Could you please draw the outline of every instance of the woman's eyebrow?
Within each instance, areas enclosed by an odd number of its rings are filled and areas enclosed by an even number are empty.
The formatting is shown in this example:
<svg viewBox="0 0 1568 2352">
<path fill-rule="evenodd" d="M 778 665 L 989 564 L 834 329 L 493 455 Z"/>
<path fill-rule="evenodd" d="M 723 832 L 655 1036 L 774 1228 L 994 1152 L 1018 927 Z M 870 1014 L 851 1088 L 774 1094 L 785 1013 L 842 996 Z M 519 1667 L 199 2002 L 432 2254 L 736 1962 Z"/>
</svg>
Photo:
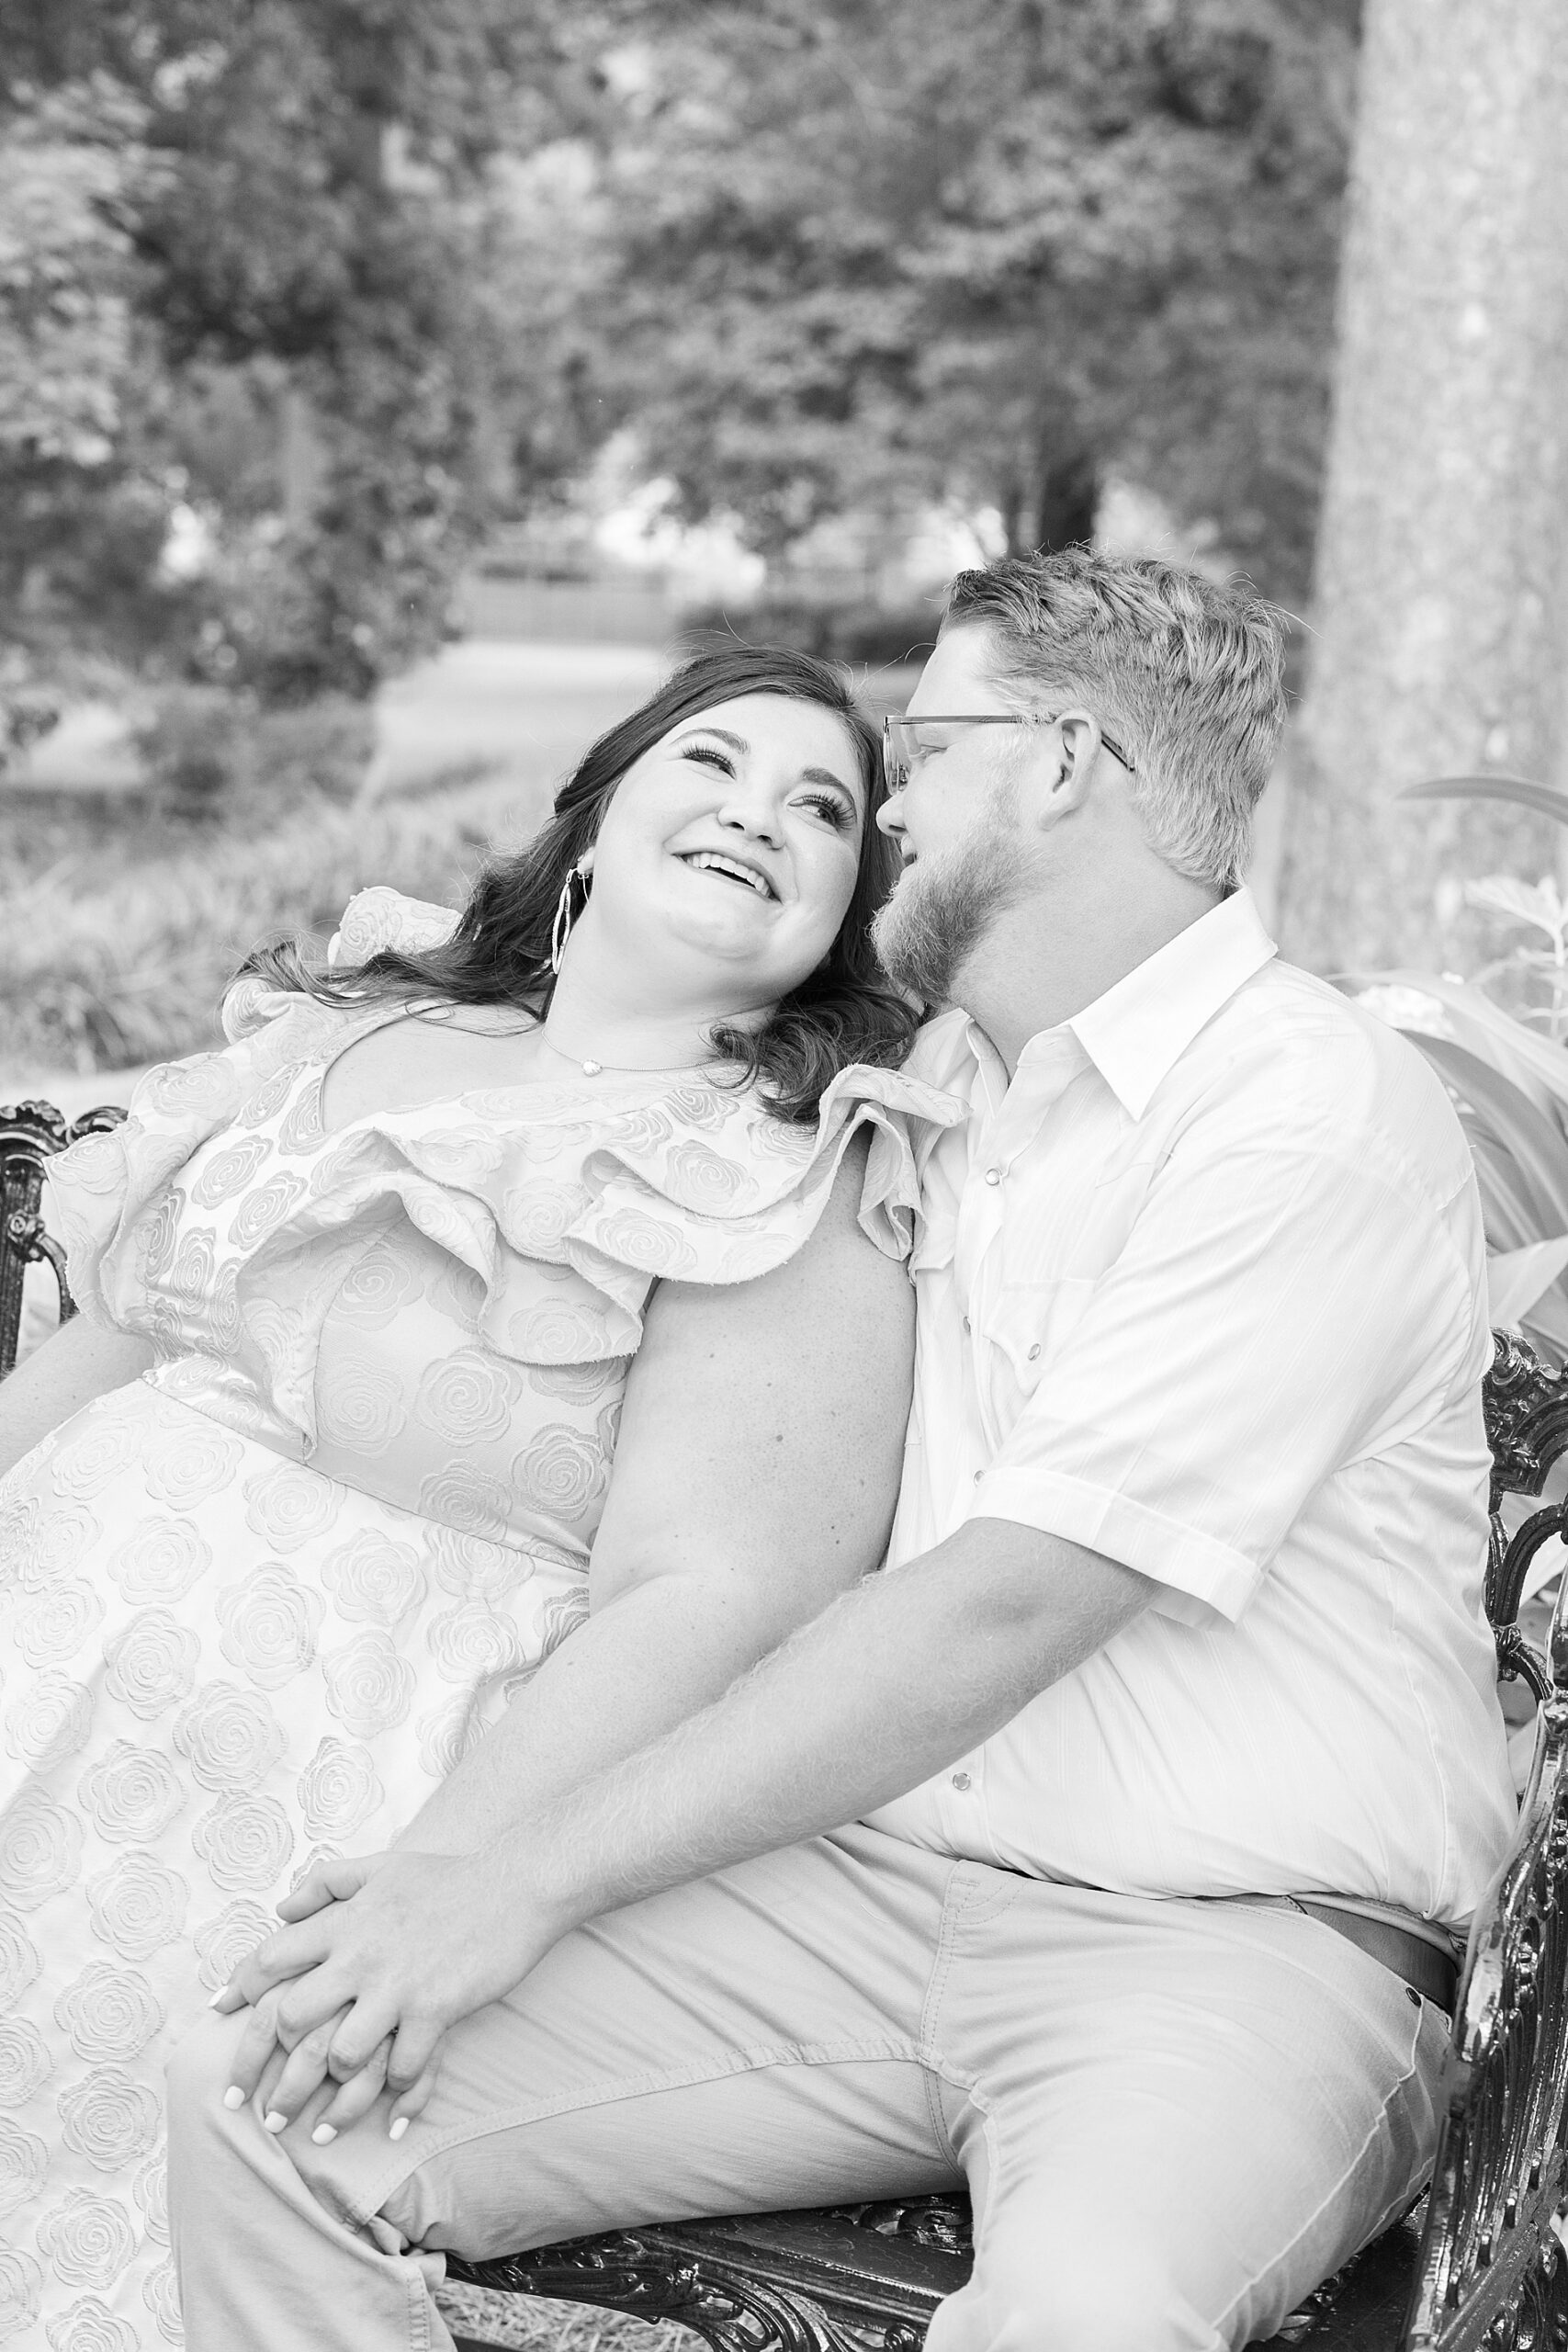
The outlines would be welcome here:
<svg viewBox="0 0 1568 2352">
<path fill-rule="evenodd" d="M 721 728 L 705 723 L 700 723 L 688 729 L 688 734 L 702 733 L 716 739 L 740 753 L 749 753 L 750 747 L 746 740 Z"/>
</svg>

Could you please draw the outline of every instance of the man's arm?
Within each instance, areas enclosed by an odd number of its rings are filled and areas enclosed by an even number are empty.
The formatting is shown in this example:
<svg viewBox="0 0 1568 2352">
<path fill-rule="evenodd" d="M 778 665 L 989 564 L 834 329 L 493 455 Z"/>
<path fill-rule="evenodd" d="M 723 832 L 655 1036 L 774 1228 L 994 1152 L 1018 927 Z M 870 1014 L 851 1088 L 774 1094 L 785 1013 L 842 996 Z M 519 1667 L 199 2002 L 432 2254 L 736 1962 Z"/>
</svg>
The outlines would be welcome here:
<svg viewBox="0 0 1568 2352">
<path fill-rule="evenodd" d="M 551 1803 L 472 1856 L 396 1853 L 379 1866 L 326 1864 L 290 1904 L 298 1922 L 269 1941 L 234 1980 L 246 1999 L 265 2002 L 265 2023 L 243 2046 L 235 2078 L 239 2090 L 254 2091 L 272 2050 L 274 2003 L 288 2042 L 330 2030 L 331 2069 L 342 2080 L 396 2036 L 385 2078 L 399 2093 L 392 2122 L 419 2111 L 434 2082 L 434 2056 L 449 2025 L 513 1988 L 572 1926 L 632 1900 L 852 1820 L 911 1787 L 987 1736 L 1142 1612 L 1155 1589 L 1145 1577 L 1070 1543 L 1008 1521 L 976 1520 L 910 1566 L 868 1579 L 807 1625 L 701 1713 Z M 295 2113 L 320 2077 L 320 2067 L 292 2064 L 267 2095 L 279 2115 Z M 350 2086 L 323 2119 L 330 2126 L 363 2110 Z"/>
<path fill-rule="evenodd" d="M 1156 1588 L 1143 1576 L 1071 1543 L 1010 1521 L 976 1518 L 909 1566 L 863 1584 L 799 1632 L 700 1715 L 555 1804 L 522 1835 L 499 1839 L 486 1859 L 548 1931 L 546 1945 L 582 1920 L 739 1860 L 843 1825 L 894 1799 L 985 1740 L 1144 1611 Z"/>
<path fill-rule="evenodd" d="M 16 1464 L 36 1444 L 86 1403 L 138 1378 L 156 1359 L 150 1340 L 91 1320 L 79 1313 L 36 1349 L 0 1387 L 0 1476 Z"/>
</svg>

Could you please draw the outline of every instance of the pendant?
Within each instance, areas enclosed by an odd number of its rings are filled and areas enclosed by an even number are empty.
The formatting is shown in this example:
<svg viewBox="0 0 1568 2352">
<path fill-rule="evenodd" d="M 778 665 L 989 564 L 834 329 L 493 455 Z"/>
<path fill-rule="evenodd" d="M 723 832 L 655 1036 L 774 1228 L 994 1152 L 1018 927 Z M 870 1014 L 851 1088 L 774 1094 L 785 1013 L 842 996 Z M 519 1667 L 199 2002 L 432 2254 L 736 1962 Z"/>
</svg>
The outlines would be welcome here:
<svg viewBox="0 0 1568 2352">
<path fill-rule="evenodd" d="M 584 1075 L 592 1076 L 601 1074 L 604 1066 L 596 1060 L 591 1059 L 584 1059 L 581 1065 Z"/>
</svg>

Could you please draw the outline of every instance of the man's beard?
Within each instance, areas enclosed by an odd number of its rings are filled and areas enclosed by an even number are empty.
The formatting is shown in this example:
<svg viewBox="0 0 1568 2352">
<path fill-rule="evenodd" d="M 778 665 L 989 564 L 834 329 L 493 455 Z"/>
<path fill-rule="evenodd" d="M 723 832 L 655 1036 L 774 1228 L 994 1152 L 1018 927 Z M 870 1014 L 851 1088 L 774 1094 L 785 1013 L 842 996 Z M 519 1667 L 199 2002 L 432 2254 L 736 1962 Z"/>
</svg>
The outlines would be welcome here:
<svg viewBox="0 0 1568 2352">
<path fill-rule="evenodd" d="M 959 973 L 998 913 L 1024 895 L 1016 835 L 1000 828 L 974 839 L 949 858 L 909 868 L 874 922 L 873 944 L 888 978 L 931 1008 L 952 1001 Z"/>
</svg>

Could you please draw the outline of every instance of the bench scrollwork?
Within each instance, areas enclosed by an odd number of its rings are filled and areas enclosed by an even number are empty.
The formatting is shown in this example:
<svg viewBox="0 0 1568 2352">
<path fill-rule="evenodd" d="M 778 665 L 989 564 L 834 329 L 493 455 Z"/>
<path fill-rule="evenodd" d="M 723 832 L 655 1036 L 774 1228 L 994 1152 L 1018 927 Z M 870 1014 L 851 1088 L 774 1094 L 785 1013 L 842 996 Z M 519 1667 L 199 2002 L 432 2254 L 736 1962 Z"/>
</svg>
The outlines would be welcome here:
<svg viewBox="0 0 1568 2352">
<path fill-rule="evenodd" d="M 10 1373 L 16 1363 L 26 1267 L 30 1263 L 48 1262 L 57 1285 L 62 1321 L 75 1311 L 67 1287 L 64 1252 L 45 1229 L 40 1205 L 46 1161 L 86 1135 L 105 1132 L 120 1123 L 125 1114 L 113 1105 L 94 1109 L 69 1124 L 52 1105 L 39 1100 L 0 1109 L 0 1378 Z"/>
</svg>

